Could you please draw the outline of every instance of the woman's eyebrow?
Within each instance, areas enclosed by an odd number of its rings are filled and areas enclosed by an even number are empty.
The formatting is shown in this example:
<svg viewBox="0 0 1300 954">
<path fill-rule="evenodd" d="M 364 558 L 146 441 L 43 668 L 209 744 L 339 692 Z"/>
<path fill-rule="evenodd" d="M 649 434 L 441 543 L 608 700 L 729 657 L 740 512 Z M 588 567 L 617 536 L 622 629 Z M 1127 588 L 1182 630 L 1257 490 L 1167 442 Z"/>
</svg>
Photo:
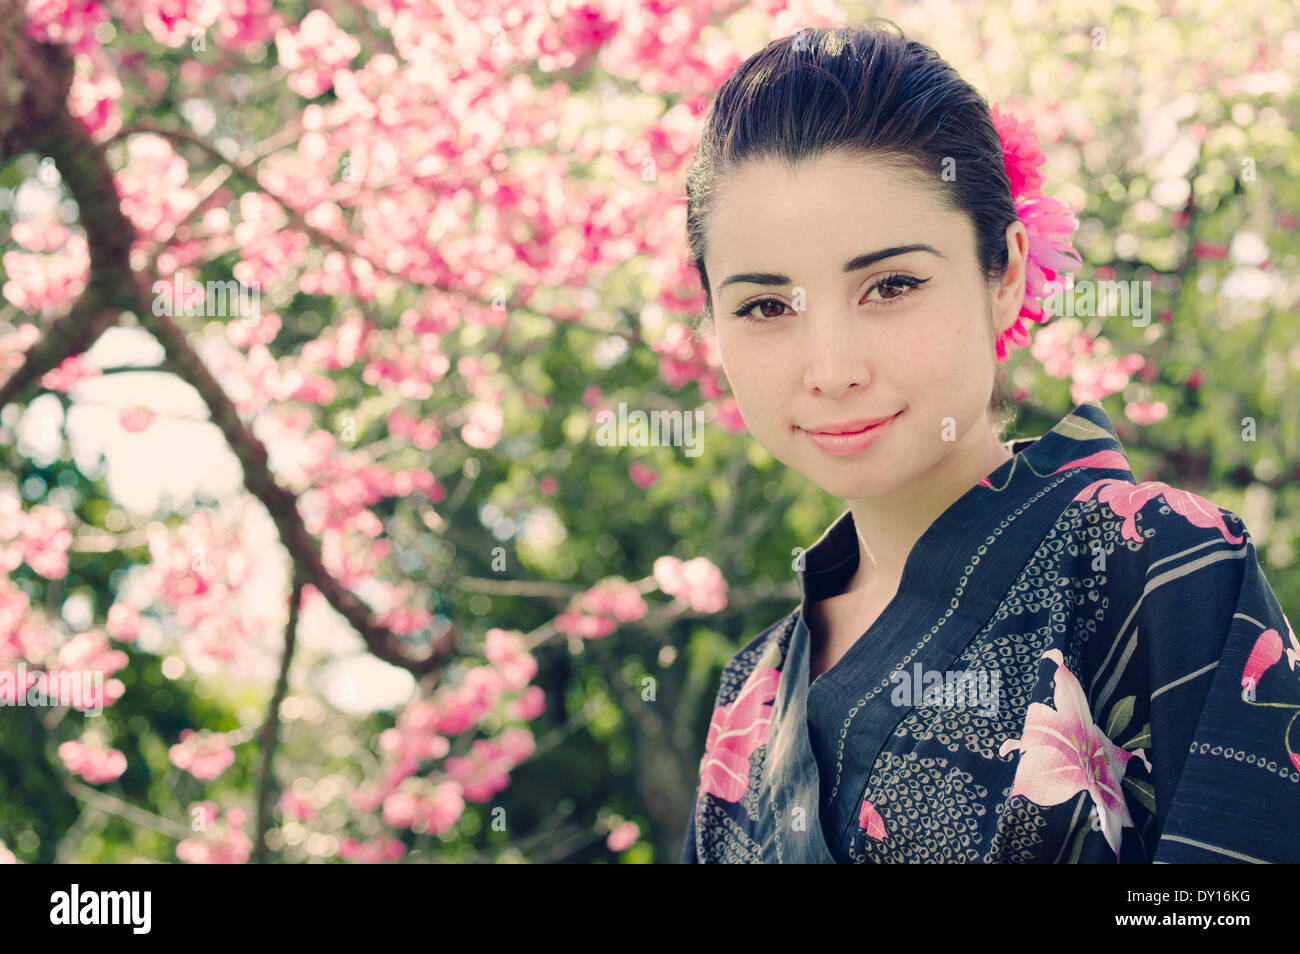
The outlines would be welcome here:
<svg viewBox="0 0 1300 954">
<path fill-rule="evenodd" d="M 914 244 L 902 246 L 895 246 L 857 256 L 845 263 L 842 271 L 847 273 L 868 267 L 882 260 L 916 251 L 926 252 L 942 258 L 947 258 L 944 254 L 928 244 Z M 791 284 L 790 277 L 779 273 L 762 272 L 738 273 L 729 277 L 718 285 L 719 292 L 729 284 L 740 282 L 762 285 L 775 286 Z"/>
<path fill-rule="evenodd" d="M 936 256 L 946 259 L 942 252 L 927 244 L 914 244 L 910 245 L 890 247 L 876 252 L 868 253 L 855 257 L 844 264 L 843 271 L 846 273 L 867 267 L 881 260 L 916 251 L 928 252 Z"/>
</svg>

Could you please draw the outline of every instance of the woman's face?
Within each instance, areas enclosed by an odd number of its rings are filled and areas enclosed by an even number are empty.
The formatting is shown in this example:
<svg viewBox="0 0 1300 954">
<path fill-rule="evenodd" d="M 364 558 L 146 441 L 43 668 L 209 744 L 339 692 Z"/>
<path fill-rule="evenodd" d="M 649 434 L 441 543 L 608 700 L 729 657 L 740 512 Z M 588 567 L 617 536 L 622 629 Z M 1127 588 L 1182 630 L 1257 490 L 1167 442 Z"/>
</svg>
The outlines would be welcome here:
<svg viewBox="0 0 1300 954">
<path fill-rule="evenodd" d="M 953 454 L 983 456 L 996 440 L 986 413 L 995 378 L 994 334 L 1014 322 L 1024 293 L 1023 252 L 1001 287 L 990 293 L 978 270 L 972 226 L 965 215 L 946 208 L 920 185 L 873 160 L 833 155 L 811 160 L 793 173 L 778 163 L 752 162 L 733 171 L 722 186 L 707 219 L 705 268 L 711 285 L 716 341 L 725 373 L 748 429 L 767 451 L 838 498 L 859 499 L 886 494 L 919 478 Z M 809 434 L 841 423 L 897 416 L 864 451 L 834 454 Z M 1017 220 L 1007 231 L 1025 229 Z"/>
</svg>

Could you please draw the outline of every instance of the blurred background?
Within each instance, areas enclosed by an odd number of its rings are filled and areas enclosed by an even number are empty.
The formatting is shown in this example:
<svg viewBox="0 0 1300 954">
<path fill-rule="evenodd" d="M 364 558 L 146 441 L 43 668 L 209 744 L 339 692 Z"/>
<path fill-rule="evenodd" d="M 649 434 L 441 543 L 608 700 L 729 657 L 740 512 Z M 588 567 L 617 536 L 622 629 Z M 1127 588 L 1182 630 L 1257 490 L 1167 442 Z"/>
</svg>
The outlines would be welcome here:
<svg viewBox="0 0 1300 954">
<path fill-rule="evenodd" d="M 792 552 L 813 542 L 844 507 L 770 458 L 746 433 L 713 351 L 689 334 L 704 299 L 686 256 L 684 171 L 712 95 L 738 63 L 777 37 L 883 15 L 934 48 L 1002 110 L 1034 123 L 1046 154 L 1044 190 L 1078 215 L 1079 282 L 1136 282 L 1151 293 L 1144 319 L 1101 302 L 1058 315 L 1005 365 L 1018 414 L 1006 436 L 1038 437 L 1078 402 L 1102 399 L 1138 477 L 1196 492 L 1243 516 L 1281 605 L 1299 605 L 1300 340 L 1296 313 L 1300 8 L 1280 3 L 924 2 L 475 2 L 214 0 L 4 0 L 0 23 L 0 862 L 676 862 L 723 662 L 797 604 Z M 601 440 L 601 423 L 621 409 L 700 417 L 698 449 Z"/>
</svg>

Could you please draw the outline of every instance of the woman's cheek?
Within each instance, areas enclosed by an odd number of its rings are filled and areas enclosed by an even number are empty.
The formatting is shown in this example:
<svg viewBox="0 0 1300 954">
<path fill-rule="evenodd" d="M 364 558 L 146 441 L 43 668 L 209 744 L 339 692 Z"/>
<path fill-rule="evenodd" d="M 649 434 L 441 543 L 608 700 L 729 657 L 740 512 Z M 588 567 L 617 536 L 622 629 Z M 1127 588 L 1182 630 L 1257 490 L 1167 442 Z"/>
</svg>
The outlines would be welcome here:
<svg viewBox="0 0 1300 954">
<path fill-rule="evenodd" d="M 934 324 L 934 335 L 919 335 L 912 337 L 918 360 L 916 364 L 923 364 L 932 380 L 946 380 L 955 383 L 966 379 L 979 358 L 979 337 L 971 333 L 968 315 L 964 315 L 955 303 L 946 311 L 945 320 Z"/>
<path fill-rule="evenodd" d="M 763 388 L 765 382 L 771 383 L 770 375 L 779 364 L 773 360 L 773 348 L 763 348 L 760 344 L 736 340 L 724 349 L 720 342 L 720 356 L 725 353 L 724 370 L 734 390 L 751 395 Z"/>
</svg>

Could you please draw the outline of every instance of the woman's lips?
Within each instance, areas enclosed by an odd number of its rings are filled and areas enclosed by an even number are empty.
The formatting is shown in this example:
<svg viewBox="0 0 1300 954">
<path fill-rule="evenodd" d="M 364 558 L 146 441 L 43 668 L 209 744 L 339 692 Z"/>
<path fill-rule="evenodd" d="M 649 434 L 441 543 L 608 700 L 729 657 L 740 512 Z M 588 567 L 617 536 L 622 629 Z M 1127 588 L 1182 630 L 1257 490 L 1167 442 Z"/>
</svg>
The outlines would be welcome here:
<svg viewBox="0 0 1300 954">
<path fill-rule="evenodd" d="M 833 456 L 844 457 L 858 454 L 866 450 L 882 437 L 891 428 L 893 423 L 902 412 L 884 422 L 855 432 L 839 434 L 816 433 L 809 431 L 802 431 L 818 448 Z"/>
</svg>

